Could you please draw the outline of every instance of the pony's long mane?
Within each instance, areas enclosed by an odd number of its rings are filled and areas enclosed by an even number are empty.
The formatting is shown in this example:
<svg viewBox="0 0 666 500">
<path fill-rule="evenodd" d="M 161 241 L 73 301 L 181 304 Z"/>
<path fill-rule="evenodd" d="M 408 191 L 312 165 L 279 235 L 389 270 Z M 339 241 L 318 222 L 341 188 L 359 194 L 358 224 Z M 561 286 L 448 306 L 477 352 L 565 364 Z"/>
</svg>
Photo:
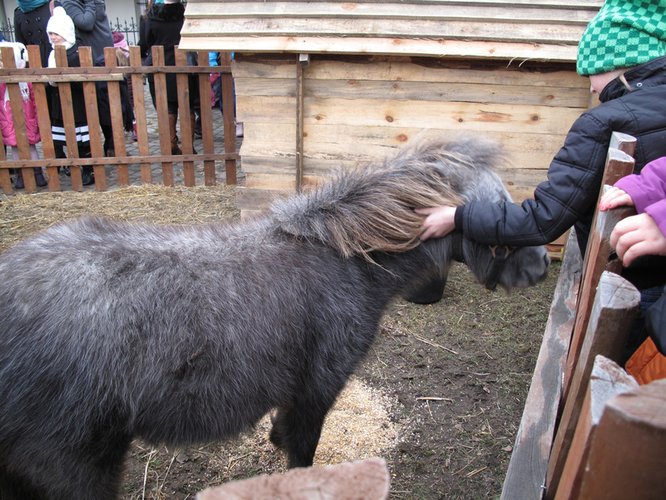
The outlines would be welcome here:
<svg viewBox="0 0 666 500">
<path fill-rule="evenodd" d="M 370 254 L 375 251 L 392 252 L 403 252 L 417 247 L 424 217 L 414 211 L 415 208 L 461 204 L 467 196 L 462 195 L 481 171 L 490 171 L 502 152 L 495 143 L 464 139 L 455 142 L 421 141 L 380 164 L 360 166 L 335 174 L 331 180 L 306 193 L 276 202 L 271 209 L 280 229 L 292 235 L 309 240 L 318 240 L 346 257 L 358 255 L 372 262 Z"/>
</svg>

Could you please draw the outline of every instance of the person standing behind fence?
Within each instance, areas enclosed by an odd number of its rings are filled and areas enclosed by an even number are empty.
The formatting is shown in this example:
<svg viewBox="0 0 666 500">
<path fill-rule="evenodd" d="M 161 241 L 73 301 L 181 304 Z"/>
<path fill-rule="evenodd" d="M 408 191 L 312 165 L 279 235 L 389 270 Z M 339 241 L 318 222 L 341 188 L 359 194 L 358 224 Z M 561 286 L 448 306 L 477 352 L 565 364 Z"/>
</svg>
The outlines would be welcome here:
<svg viewBox="0 0 666 500">
<path fill-rule="evenodd" d="M 138 31 L 139 29 L 138 38 L 138 44 L 140 51 L 142 62 L 144 64 L 149 52 L 149 48 L 147 44 L 147 14 L 150 10 L 152 8 L 153 2 L 152 0 L 147 0 L 144 11 L 142 13 L 139 18 Z"/>
<path fill-rule="evenodd" d="M 124 35 L 117 31 L 112 31 L 114 46 L 116 50 L 116 58 L 119 66 L 130 66 L 130 54 L 129 45 Z M 129 101 L 129 111 L 131 112 L 132 128 L 131 132 L 133 141 L 137 142 L 136 125 L 136 121 L 134 115 L 134 93 L 131 75 L 125 73 L 124 78 L 125 84 L 127 88 L 127 94 Z"/>
<path fill-rule="evenodd" d="M 104 47 L 114 47 L 112 32 L 106 12 L 105 0 L 60 0 L 60 2 L 74 23 L 76 34 L 76 42 L 79 47 L 90 46 L 92 50 L 93 61 L 97 62 L 99 59 L 104 57 Z"/>
<path fill-rule="evenodd" d="M 144 22 L 144 28 L 141 33 L 144 37 L 141 43 L 147 54 L 143 64 L 149 66 L 153 65 L 151 46 L 164 46 L 165 66 L 175 66 L 175 47 L 180 41 L 180 32 L 184 22 L 184 16 L 185 6 L 178 0 L 156 0 L 148 10 Z M 182 152 L 179 146 L 176 128 L 178 112 L 178 97 L 176 79 L 176 75 L 172 73 L 166 75 L 166 82 L 171 153 L 179 156 Z M 190 105 L 192 110 L 198 104 L 199 98 L 198 85 L 190 84 Z M 153 104 L 156 107 L 155 88 L 153 74 L 148 75 L 149 88 Z M 190 119 L 194 130 L 195 115 L 191 113 Z"/>
<path fill-rule="evenodd" d="M 104 146 L 105 155 L 109 157 L 115 156 L 115 147 L 112 124 L 111 111 L 111 106 L 107 81 L 98 81 L 96 84 L 98 109 L 100 126 L 105 137 Z M 120 98 L 120 102 L 122 114 L 123 129 L 128 132 L 133 131 L 134 118 L 133 106 L 128 82 L 132 80 L 126 75 L 123 80 L 119 82 Z M 119 48 L 115 48 L 116 62 L 118 66 L 129 66 L 129 60 L 124 51 Z"/>
<path fill-rule="evenodd" d="M 51 15 L 53 8 L 60 5 L 60 2 L 51 0 L 17 0 L 18 5 L 14 12 L 14 20 L 15 40 L 26 45 L 37 45 L 40 47 L 41 63 L 45 67 L 51 48 L 50 40 L 46 30 L 46 26 Z"/>
<path fill-rule="evenodd" d="M 81 47 L 90 46 L 92 51 L 93 63 L 98 66 L 104 66 L 104 48 L 114 46 L 112 32 L 106 11 L 105 0 L 59 0 L 74 24 L 75 28 L 77 45 Z M 105 155 L 112 156 L 114 151 L 112 129 L 110 123 L 101 123 L 101 127 L 105 140 Z M 109 106 L 103 102 L 98 102 L 99 107 Z"/>
<path fill-rule="evenodd" d="M 26 134 L 30 148 L 30 159 L 35 160 L 39 158 L 36 146 L 40 141 L 40 136 L 35 99 L 31 82 L 20 82 L 19 86 L 22 99 L 23 113 L 25 120 Z M 17 139 L 15 125 L 7 86 L 4 82 L 0 82 L 0 98 L 2 102 L 0 109 L 0 129 L 4 145 L 12 148 L 12 159 L 19 160 L 19 154 L 17 147 Z M 18 42 L 0 42 L 0 47 L 5 46 L 13 47 L 16 68 L 26 68 L 27 52 L 25 45 Z M 36 185 L 40 187 L 46 186 L 47 182 L 40 167 L 34 167 L 34 173 Z M 22 174 L 22 169 L 17 169 L 15 184 L 16 189 L 22 189 L 24 185 Z M 3 65 L 0 57 L 0 69 Z"/>
<path fill-rule="evenodd" d="M 47 29 L 53 48 L 48 59 L 48 67 L 57 67 L 55 59 L 55 47 L 59 45 L 64 46 L 67 52 L 67 62 L 69 67 L 79 67 L 80 63 L 74 25 L 72 20 L 62 7 L 56 7 L 47 25 Z M 70 82 L 72 97 L 72 102 L 75 124 L 76 139 L 79 158 L 87 158 L 91 157 L 90 146 L 90 139 L 84 100 L 83 87 L 81 82 Z M 58 93 L 53 91 L 50 111 L 52 128 L 52 134 L 57 158 L 65 158 L 64 149 L 66 145 L 66 139 L 61 102 Z M 89 166 L 82 166 L 82 180 L 84 185 L 91 185 L 94 181 L 93 167 Z"/>
</svg>

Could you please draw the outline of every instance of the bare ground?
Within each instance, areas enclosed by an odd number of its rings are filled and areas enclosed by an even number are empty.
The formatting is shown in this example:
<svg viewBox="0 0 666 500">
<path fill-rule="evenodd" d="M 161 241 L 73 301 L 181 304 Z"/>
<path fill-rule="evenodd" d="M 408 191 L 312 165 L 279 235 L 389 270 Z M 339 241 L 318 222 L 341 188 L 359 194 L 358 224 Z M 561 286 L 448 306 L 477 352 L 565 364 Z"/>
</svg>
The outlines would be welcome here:
<svg viewBox="0 0 666 500">
<path fill-rule="evenodd" d="M 319 464 L 337 463 L 372 456 L 385 457 L 391 477 L 391 498 L 497 498 L 500 493 L 560 266 L 555 263 L 546 282 L 527 290 L 489 292 L 475 282 L 466 268 L 457 264 L 450 275 L 443 301 L 433 305 L 414 305 L 398 299 L 387 313 L 373 348 L 328 418 L 315 461 Z M 0 199 L 0 250 L 57 221 L 92 212 L 127 220 L 143 219 L 159 223 L 194 223 L 237 218 L 233 188 L 221 186 L 216 188 L 174 189 L 155 187 L 122 189 L 105 193 L 42 193 L 31 196 L 21 195 Z M 269 425 L 266 418 L 255 430 L 232 441 L 177 450 L 135 442 L 127 462 L 122 491 L 125 499 L 184 499 L 209 486 L 266 473 L 285 471 L 284 457 L 267 441 Z"/>
</svg>

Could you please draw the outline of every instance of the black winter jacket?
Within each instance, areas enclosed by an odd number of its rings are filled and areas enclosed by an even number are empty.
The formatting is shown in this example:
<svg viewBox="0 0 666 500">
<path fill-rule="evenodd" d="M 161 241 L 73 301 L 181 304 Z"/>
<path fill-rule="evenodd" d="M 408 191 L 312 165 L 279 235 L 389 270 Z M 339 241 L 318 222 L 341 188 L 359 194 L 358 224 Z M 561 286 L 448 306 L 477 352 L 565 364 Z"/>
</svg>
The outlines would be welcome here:
<svg viewBox="0 0 666 500">
<path fill-rule="evenodd" d="M 518 246 L 547 244 L 560 236 L 571 226 L 575 227 L 580 249 L 584 253 L 597 200 L 612 132 L 621 132 L 637 137 L 635 172 L 639 172 L 647 162 L 666 155 L 666 57 L 662 57 L 626 71 L 625 76 L 633 91 L 628 91 L 618 79 L 609 83 L 600 94 L 600 105 L 582 114 L 574 123 L 566 136 L 564 144 L 552 161 L 545 181 L 537 186 L 533 199 L 527 199 L 520 205 L 508 202 L 499 204 L 485 201 L 474 201 L 456 209 L 455 224 L 468 237 L 484 244 Z"/>
<path fill-rule="evenodd" d="M 151 47 L 156 46 L 164 46 L 164 66 L 175 66 L 175 47 L 180 41 L 180 32 L 184 22 L 185 6 L 181 3 L 174 4 L 153 4 L 145 16 L 141 34 L 143 38 L 139 43 L 142 51 L 147 54 L 143 64 L 149 66 L 153 65 L 152 52 Z M 169 106 L 169 114 L 177 113 L 178 105 L 177 80 L 175 74 L 171 73 L 166 76 L 167 99 Z M 156 100 L 153 75 L 149 74 L 148 79 L 150 93 L 155 106 Z"/>
<path fill-rule="evenodd" d="M 87 124 L 87 118 L 85 106 L 85 101 L 82 82 L 71 82 L 70 85 L 72 100 L 72 107 L 74 114 L 75 124 L 79 126 Z M 49 110 L 51 120 L 53 125 L 61 126 L 64 122 L 62 108 L 59 93 L 56 86 L 50 96 L 50 106 Z M 78 48 L 76 44 L 66 51 L 68 67 L 80 67 L 80 62 Z"/>
<path fill-rule="evenodd" d="M 144 65 L 152 65 L 152 58 L 151 47 L 160 45 L 164 47 L 165 65 L 171 66 L 175 65 L 175 55 L 174 46 L 179 44 L 180 40 L 180 32 L 184 22 L 184 14 L 185 8 L 182 3 L 177 3 L 173 4 L 153 4 L 147 13 L 144 22 L 143 30 L 141 33 L 145 38 L 139 42 L 147 55 Z"/>
</svg>

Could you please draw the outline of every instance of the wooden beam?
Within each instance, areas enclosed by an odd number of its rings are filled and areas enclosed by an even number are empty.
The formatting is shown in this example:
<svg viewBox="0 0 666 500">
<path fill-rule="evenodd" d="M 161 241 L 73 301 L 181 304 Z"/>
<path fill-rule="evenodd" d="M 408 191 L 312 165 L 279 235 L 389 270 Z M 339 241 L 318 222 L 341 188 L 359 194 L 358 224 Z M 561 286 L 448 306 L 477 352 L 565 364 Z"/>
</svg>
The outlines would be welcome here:
<svg viewBox="0 0 666 500">
<path fill-rule="evenodd" d="M 640 300 L 640 294 L 634 286 L 619 275 L 604 271 L 599 280 L 597 289 L 589 316 L 588 326 L 582 337 L 579 354 L 571 376 L 569 390 L 565 395 L 562 414 L 554 440 L 548 467 L 546 498 L 552 498 L 559 485 L 567 455 L 571 446 L 575 430 L 580 414 L 588 380 L 593 366 L 594 357 L 599 354 L 612 359 L 618 359 L 626 343 L 628 333 Z M 586 283 L 581 284 L 581 293 Z"/>
<path fill-rule="evenodd" d="M 596 468 L 592 471 L 588 470 L 588 459 L 595 432 L 609 399 L 617 395 L 625 393 L 638 387 L 637 382 L 612 360 L 599 355 L 595 359 L 580 417 L 576 427 L 572 446 L 567 456 L 565 465 L 561 480 L 555 496 L 555 500 L 564 500 L 580 498 L 580 486 L 585 477 L 598 472 Z M 583 496 L 582 498 L 609 498 L 605 495 L 596 496 Z M 619 449 L 623 448 L 613 436 L 612 441 L 617 443 Z M 624 461 L 624 452 L 611 454 L 621 455 Z M 615 470 L 614 475 L 620 471 L 622 467 Z"/>
<path fill-rule="evenodd" d="M 292 36 L 222 36 L 216 33 L 208 35 L 187 36 L 183 34 L 179 45 L 181 49 L 262 53 L 357 54 L 463 58 L 468 59 L 486 59 L 515 61 L 516 66 L 527 60 L 572 63 L 576 60 L 577 46 L 526 42 L 478 41 L 449 40 L 444 38 L 430 39 L 342 37 L 321 36 L 312 37 Z"/>
<path fill-rule="evenodd" d="M 664 451 L 666 447 L 666 379 L 661 379 L 615 396 L 607 402 L 589 446 L 589 451 L 577 499 L 603 498 L 611 500 L 616 499 L 639 498 L 647 500 L 658 500 L 666 498 L 666 482 L 664 478 Z"/>
<path fill-rule="evenodd" d="M 566 245 L 564 257 L 535 367 L 501 494 L 501 500 L 528 499 L 541 499 L 545 486 L 547 466 L 554 433 L 561 393 L 561 382 L 575 316 L 575 305 L 580 281 L 581 257 L 574 231 L 571 232 Z"/>
</svg>

